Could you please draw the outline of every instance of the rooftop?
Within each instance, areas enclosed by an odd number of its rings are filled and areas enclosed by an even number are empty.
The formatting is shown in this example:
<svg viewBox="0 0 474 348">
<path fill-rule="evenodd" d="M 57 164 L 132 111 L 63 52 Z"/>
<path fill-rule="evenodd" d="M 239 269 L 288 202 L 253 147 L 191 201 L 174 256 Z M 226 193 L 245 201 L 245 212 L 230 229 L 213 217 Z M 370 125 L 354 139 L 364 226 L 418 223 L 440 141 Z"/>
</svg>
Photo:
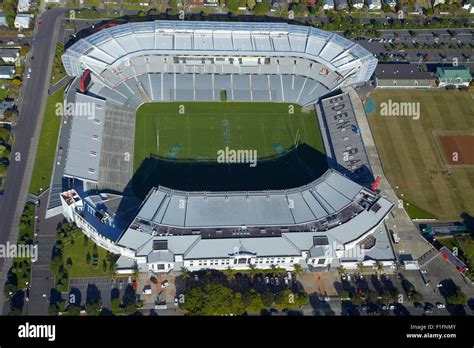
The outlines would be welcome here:
<svg viewBox="0 0 474 348">
<path fill-rule="evenodd" d="M 432 74 L 426 71 L 422 71 L 418 65 L 412 64 L 389 64 L 379 63 L 376 68 L 375 73 L 377 79 L 387 79 L 394 80 L 392 79 L 403 80 L 421 80 L 423 79 L 428 80 L 433 79 Z"/>
</svg>

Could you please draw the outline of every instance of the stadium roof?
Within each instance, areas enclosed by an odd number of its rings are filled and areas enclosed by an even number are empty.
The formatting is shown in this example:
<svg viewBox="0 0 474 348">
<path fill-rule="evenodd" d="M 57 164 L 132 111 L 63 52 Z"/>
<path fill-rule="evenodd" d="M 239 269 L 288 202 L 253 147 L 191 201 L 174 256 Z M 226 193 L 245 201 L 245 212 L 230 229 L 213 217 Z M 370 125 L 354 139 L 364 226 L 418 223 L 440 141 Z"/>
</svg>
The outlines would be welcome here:
<svg viewBox="0 0 474 348">
<path fill-rule="evenodd" d="M 78 41 L 69 48 L 63 56 L 63 62 L 69 76 L 79 76 L 87 67 L 97 75 L 129 55 L 144 51 L 157 54 L 191 54 L 214 55 L 218 54 L 227 55 L 239 54 L 249 56 L 298 56 L 319 62 L 332 70 L 336 70 L 344 76 L 349 74 L 355 69 L 361 69 L 360 73 L 352 77 L 351 83 L 367 80 L 372 74 L 377 63 L 372 54 L 361 46 L 336 34 L 320 30 L 316 28 L 278 23 L 204 22 L 180 21 L 157 21 L 151 22 L 129 23 L 104 29 Z"/>
<path fill-rule="evenodd" d="M 173 260 L 173 255 L 183 255 L 185 259 L 224 258 L 234 255 L 251 254 L 259 257 L 288 256 L 300 256 L 302 251 L 308 251 L 311 257 L 323 257 L 329 245 L 337 249 L 337 245 L 343 246 L 348 244 L 363 243 L 365 239 L 371 238 L 366 254 L 368 259 L 393 259 L 393 254 L 385 228 L 379 226 L 392 207 L 392 204 L 383 198 L 373 195 L 374 201 L 344 223 L 338 223 L 330 229 L 311 231 L 294 231 L 284 230 L 280 235 L 256 236 L 236 233 L 233 237 L 208 237 L 205 232 L 193 230 L 193 234 L 171 234 L 159 235 L 151 229 L 147 230 L 144 226 L 149 226 L 150 221 L 162 221 L 163 215 L 160 209 L 173 210 L 194 210 L 194 205 L 183 208 L 162 201 L 162 194 L 175 195 L 169 191 L 157 189 L 151 193 L 138 213 L 137 218 L 118 240 L 117 244 L 135 251 L 137 256 L 146 256 L 148 262 L 166 261 Z M 334 171 L 330 170 L 321 178 L 312 184 L 298 189 L 269 193 L 275 198 L 279 196 L 284 199 L 289 192 L 304 191 L 313 188 L 317 191 L 321 185 L 333 185 L 334 191 L 325 193 L 319 198 L 327 202 L 336 191 L 343 192 L 347 190 L 346 199 L 363 205 L 363 201 L 358 201 L 358 197 L 370 194 L 370 192 Z M 245 220 L 238 209 L 246 212 L 248 201 L 245 197 L 249 196 L 250 204 L 253 209 L 258 208 L 251 203 L 260 193 L 235 193 L 227 198 L 215 192 L 213 197 L 223 206 L 223 210 L 232 209 L 239 218 Z M 203 215 L 201 225 L 225 224 L 222 219 L 215 220 L 214 216 L 222 214 L 213 206 L 205 206 L 210 197 L 200 193 L 188 194 L 196 197 L 201 203 L 191 203 L 201 205 Z M 274 215 L 283 213 L 277 202 L 274 213 L 262 217 L 268 225 L 282 222 L 280 217 Z M 246 201 L 236 203 L 238 207 L 225 205 L 230 201 L 243 196 Z M 333 203 L 342 210 L 346 203 L 345 198 Z M 299 203 L 295 205 L 294 211 L 305 210 Z M 378 233 L 370 237 L 370 233 L 377 229 Z M 274 199 L 267 204 L 273 205 L 278 200 Z M 284 222 L 294 224 L 294 220 Z M 137 220 L 142 224 L 137 228 Z M 156 248 L 157 242 L 161 247 Z M 224 212 L 224 217 L 229 216 Z"/>
<path fill-rule="evenodd" d="M 71 131 L 64 173 L 67 176 L 93 182 L 97 182 L 99 178 L 99 167 L 101 155 L 102 136 L 105 120 L 105 101 L 101 99 L 77 93 L 73 113 Z"/>
</svg>

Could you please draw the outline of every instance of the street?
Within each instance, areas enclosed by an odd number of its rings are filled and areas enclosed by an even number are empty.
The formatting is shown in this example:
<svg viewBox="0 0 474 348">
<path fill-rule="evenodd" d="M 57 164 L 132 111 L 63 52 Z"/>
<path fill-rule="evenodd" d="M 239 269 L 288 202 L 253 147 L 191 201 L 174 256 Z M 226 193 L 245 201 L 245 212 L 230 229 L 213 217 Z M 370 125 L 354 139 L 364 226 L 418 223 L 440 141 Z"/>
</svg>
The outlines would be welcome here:
<svg viewBox="0 0 474 348">
<path fill-rule="evenodd" d="M 20 216 L 28 194 L 29 184 L 32 173 L 37 144 L 39 137 L 47 93 L 49 85 L 52 62 L 54 55 L 55 44 L 58 34 L 59 18 L 66 9 L 54 9 L 44 13 L 42 17 L 43 23 L 36 36 L 32 46 L 34 58 L 31 62 L 32 76 L 27 81 L 23 91 L 23 101 L 19 107 L 20 116 L 17 125 L 12 128 L 15 133 L 15 143 L 12 149 L 12 157 L 5 183 L 5 191 L 4 196 L 0 198 L 0 220 L 2 224 L 0 230 L 0 245 L 9 241 L 16 243 Z M 11 265 L 12 259 L 1 259 L 0 264 L 2 277 L 0 285 L 3 289 L 7 272 Z M 4 296 L 2 291 L 0 297 L 0 305 L 4 305 Z"/>
</svg>

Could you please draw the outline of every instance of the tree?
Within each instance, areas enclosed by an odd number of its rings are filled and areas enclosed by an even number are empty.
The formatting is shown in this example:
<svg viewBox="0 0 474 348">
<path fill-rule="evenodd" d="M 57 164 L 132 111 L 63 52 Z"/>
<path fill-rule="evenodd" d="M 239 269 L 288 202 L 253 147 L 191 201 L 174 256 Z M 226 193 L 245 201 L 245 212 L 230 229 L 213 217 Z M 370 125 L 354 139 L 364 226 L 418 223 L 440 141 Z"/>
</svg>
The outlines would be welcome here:
<svg viewBox="0 0 474 348">
<path fill-rule="evenodd" d="M 302 266 L 299 264 L 295 264 L 293 265 L 295 274 L 298 276 L 303 272 Z"/>
<path fill-rule="evenodd" d="M 247 6 L 249 9 L 253 9 L 256 5 L 256 0 L 247 0 Z"/>
<path fill-rule="evenodd" d="M 72 258 L 70 257 L 68 257 L 66 263 L 68 267 L 71 267 L 73 264 Z"/>
<path fill-rule="evenodd" d="M 186 291 L 185 296 L 186 300 L 184 304 L 182 304 L 181 308 L 191 315 L 239 315 L 244 313 L 245 307 L 243 302 L 242 295 L 238 293 L 234 293 L 231 289 L 219 284 L 205 284 L 207 285 L 198 286 Z"/>
<path fill-rule="evenodd" d="M 88 238 L 84 233 L 83 238 L 83 246 L 86 247 L 88 246 L 89 240 Z"/>
<path fill-rule="evenodd" d="M 96 316 L 100 314 L 101 310 L 101 305 L 100 301 L 96 301 L 98 302 L 88 303 L 86 303 L 85 308 L 88 315 L 92 316 Z"/>
<path fill-rule="evenodd" d="M 339 293 L 339 297 L 342 299 L 346 299 L 350 297 L 349 294 L 349 292 L 345 290 L 341 290 Z"/>
<path fill-rule="evenodd" d="M 456 286 L 455 291 L 447 297 L 447 303 L 453 305 L 462 305 L 462 306 L 466 305 L 467 301 L 467 297 L 465 293 L 464 294 L 459 286 Z"/>
<path fill-rule="evenodd" d="M 270 9 L 270 2 L 267 0 L 263 0 L 255 5 L 253 13 L 262 15 L 268 13 L 268 12 Z"/>
<path fill-rule="evenodd" d="M 367 298 L 369 301 L 370 302 L 375 303 L 377 301 L 378 297 L 377 293 L 374 291 L 369 290 L 369 292 L 367 294 Z"/>
<path fill-rule="evenodd" d="M 74 305 L 69 305 L 67 311 L 67 315 L 72 316 L 78 316 L 80 314 L 81 308 L 81 307 Z"/>
<path fill-rule="evenodd" d="M 357 268 L 360 273 L 363 273 L 365 269 L 365 265 L 361 262 L 357 264 Z"/>
<path fill-rule="evenodd" d="M 262 297 L 255 289 L 251 289 L 249 292 L 248 297 L 248 302 L 246 303 L 246 307 L 248 311 L 253 312 L 260 312 L 263 308 L 264 310 L 265 306 L 263 302 Z"/>
<path fill-rule="evenodd" d="M 338 267 L 337 270 L 338 270 L 338 274 L 341 276 L 347 273 L 347 271 L 342 265 Z"/>
<path fill-rule="evenodd" d="M 12 80 L 12 84 L 14 87 L 18 87 L 21 86 L 22 82 L 21 78 L 17 77 L 16 77 Z"/>
<path fill-rule="evenodd" d="M 375 267 L 377 271 L 378 272 L 382 273 L 384 271 L 384 267 L 382 263 L 380 261 L 376 261 L 375 266 Z"/>
<path fill-rule="evenodd" d="M 351 297 L 351 301 L 354 305 L 359 306 L 362 304 L 362 298 L 357 294 L 356 294 Z"/>
<path fill-rule="evenodd" d="M 229 10 L 233 12 L 238 10 L 239 4 L 238 0 L 226 0 L 226 6 Z"/>
<path fill-rule="evenodd" d="M 229 266 L 224 272 L 229 280 L 235 280 L 236 275 L 236 271 Z"/>
<path fill-rule="evenodd" d="M 86 264 L 88 264 L 88 266 L 91 262 L 91 256 L 89 252 L 88 252 L 86 256 Z"/>
</svg>

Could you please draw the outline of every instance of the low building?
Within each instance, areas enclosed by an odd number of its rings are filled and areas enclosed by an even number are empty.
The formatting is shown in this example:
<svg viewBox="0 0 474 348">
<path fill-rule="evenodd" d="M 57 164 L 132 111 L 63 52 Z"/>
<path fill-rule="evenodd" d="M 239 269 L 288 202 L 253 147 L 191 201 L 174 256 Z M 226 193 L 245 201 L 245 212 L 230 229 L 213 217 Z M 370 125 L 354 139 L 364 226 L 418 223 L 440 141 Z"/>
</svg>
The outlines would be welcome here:
<svg viewBox="0 0 474 348">
<path fill-rule="evenodd" d="M 30 10 L 30 6 L 31 6 L 30 0 L 20 0 L 18 1 L 17 10 L 18 12 L 23 13 L 27 12 Z"/>
<path fill-rule="evenodd" d="M 334 8 L 334 0 L 324 0 L 323 9 L 326 10 L 333 10 Z"/>
<path fill-rule="evenodd" d="M 467 0 L 463 3 L 462 8 L 468 11 L 472 14 L 474 13 L 474 0 Z"/>
<path fill-rule="evenodd" d="M 441 4 L 445 4 L 446 0 L 434 0 L 433 7 L 435 7 Z"/>
<path fill-rule="evenodd" d="M 31 15 L 27 14 L 17 14 L 17 16 L 15 18 L 14 24 L 15 28 L 20 29 L 27 29 L 30 27 L 31 23 Z"/>
<path fill-rule="evenodd" d="M 4 13 L 0 13 L 0 26 L 8 26 L 7 19 L 6 20 L 6 15 Z"/>
<path fill-rule="evenodd" d="M 471 81 L 472 81 L 472 77 L 471 73 L 469 69 L 465 67 L 438 67 L 436 71 L 436 79 L 438 87 L 453 86 L 457 87 L 462 86 L 468 87 Z"/>
<path fill-rule="evenodd" d="M 368 9 L 371 10 L 380 10 L 382 7 L 381 0 L 368 0 L 367 3 Z"/>
<path fill-rule="evenodd" d="M 0 48 L 0 58 L 6 63 L 15 63 L 15 62 L 19 57 L 20 56 L 19 52 L 20 52 L 18 48 Z"/>
<path fill-rule="evenodd" d="M 0 66 L 0 79 L 12 79 L 15 73 L 15 68 L 14 66 L 10 66 L 4 65 L 6 66 Z"/>
<path fill-rule="evenodd" d="M 346 10 L 348 9 L 348 5 L 347 0 L 335 0 L 335 2 L 334 4 L 336 9 L 339 10 Z"/>
<path fill-rule="evenodd" d="M 418 65 L 410 64 L 384 64 L 382 63 L 377 66 L 375 73 L 375 86 L 378 88 L 410 88 L 421 89 L 435 87 L 436 85 L 434 77 L 431 73 L 421 70 Z"/>
<path fill-rule="evenodd" d="M 362 9 L 364 5 L 364 0 L 353 0 L 352 3 L 352 7 L 356 9 Z"/>
<path fill-rule="evenodd" d="M 0 120 L 4 118 L 5 112 L 8 111 L 13 110 L 15 105 L 13 99 L 2 99 L 4 100 L 0 100 Z"/>
</svg>

